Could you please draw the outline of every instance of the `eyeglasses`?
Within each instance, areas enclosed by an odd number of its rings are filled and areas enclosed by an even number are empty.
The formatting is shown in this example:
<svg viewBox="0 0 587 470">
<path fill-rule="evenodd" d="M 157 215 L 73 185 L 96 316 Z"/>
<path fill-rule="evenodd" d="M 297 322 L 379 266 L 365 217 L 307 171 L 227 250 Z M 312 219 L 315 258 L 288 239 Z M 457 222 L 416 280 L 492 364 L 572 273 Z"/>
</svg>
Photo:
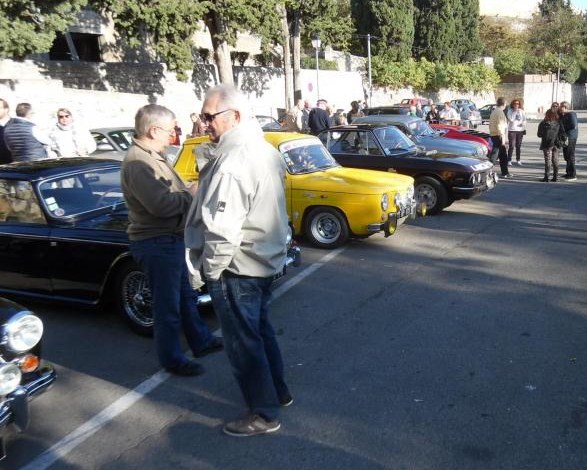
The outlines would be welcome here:
<svg viewBox="0 0 587 470">
<path fill-rule="evenodd" d="M 166 129 L 162 127 L 158 126 L 154 126 L 154 128 L 162 130 L 167 133 L 170 137 L 174 137 L 176 134 L 176 133 L 175 129 Z"/>
<path fill-rule="evenodd" d="M 554 103 L 550 106 L 553 107 L 559 107 L 559 104 L 558 103 Z"/>
<path fill-rule="evenodd" d="M 208 113 L 204 113 L 200 114 L 200 118 L 202 122 L 207 123 L 213 122 L 216 117 L 217 116 L 231 110 L 229 109 L 225 109 L 225 110 L 217 112 L 212 114 Z"/>
<path fill-rule="evenodd" d="M 56 116 L 60 119 L 67 118 L 71 117 L 70 116 L 69 114 L 65 114 L 64 115 L 60 115 Z"/>
</svg>

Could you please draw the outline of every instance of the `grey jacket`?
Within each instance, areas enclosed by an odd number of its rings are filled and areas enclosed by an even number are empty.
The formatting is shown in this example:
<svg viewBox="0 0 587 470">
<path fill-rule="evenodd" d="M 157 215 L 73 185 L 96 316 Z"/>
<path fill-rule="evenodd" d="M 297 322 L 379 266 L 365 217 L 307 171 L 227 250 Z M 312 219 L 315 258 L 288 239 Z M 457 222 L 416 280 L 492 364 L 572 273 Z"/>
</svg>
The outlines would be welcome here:
<svg viewBox="0 0 587 470">
<path fill-rule="evenodd" d="M 282 270 L 285 261 L 288 226 L 285 199 L 285 164 L 279 152 L 266 142 L 257 123 L 252 120 L 240 124 L 223 134 L 217 144 L 203 144 L 195 149 L 199 172 L 199 186 L 186 220 L 185 239 L 188 265 L 195 278 L 193 284 L 197 288 L 199 274 L 203 274 L 204 278 L 217 280 L 223 271 L 227 270 L 235 274 L 256 277 L 270 277 Z"/>
</svg>

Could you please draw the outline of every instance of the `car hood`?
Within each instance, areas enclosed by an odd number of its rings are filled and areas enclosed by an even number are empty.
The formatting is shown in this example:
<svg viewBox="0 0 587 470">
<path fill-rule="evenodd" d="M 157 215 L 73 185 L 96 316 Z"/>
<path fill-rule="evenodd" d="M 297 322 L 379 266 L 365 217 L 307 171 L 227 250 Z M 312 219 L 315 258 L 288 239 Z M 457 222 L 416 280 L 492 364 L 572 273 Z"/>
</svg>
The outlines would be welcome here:
<svg viewBox="0 0 587 470">
<path fill-rule="evenodd" d="M 477 171 L 483 169 L 490 169 L 493 165 L 487 158 L 483 157 L 465 156 L 461 156 L 448 153 L 438 152 L 430 154 L 424 152 L 411 156 L 410 158 L 428 159 L 437 163 L 448 164 L 469 167 Z"/>
<path fill-rule="evenodd" d="M 335 167 L 326 170 L 307 174 L 294 175 L 291 180 L 291 185 L 293 190 L 308 190 L 322 192 L 329 192 L 363 194 L 380 194 L 390 191 L 403 191 L 413 184 L 413 178 L 399 174 L 368 170 L 340 167 Z"/>
<path fill-rule="evenodd" d="M 416 136 L 418 144 L 423 145 L 428 150 L 434 150 L 461 155 L 472 155 L 476 154 L 477 150 L 482 144 L 464 140 L 451 139 L 446 137 L 438 136 Z"/>
</svg>

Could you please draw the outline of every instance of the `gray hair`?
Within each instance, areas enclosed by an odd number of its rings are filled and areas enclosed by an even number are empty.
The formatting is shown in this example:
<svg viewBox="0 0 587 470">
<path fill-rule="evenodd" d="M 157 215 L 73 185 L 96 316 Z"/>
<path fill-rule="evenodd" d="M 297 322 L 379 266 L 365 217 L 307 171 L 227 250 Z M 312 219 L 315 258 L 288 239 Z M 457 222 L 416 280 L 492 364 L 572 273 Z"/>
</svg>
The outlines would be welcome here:
<svg viewBox="0 0 587 470">
<path fill-rule="evenodd" d="M 176 118 L 175 114 L 170 110 L 163 106 L 155 104 L 149 104 L 139 109 L 135 116 L 135 132 L 137 138 L 145 136 L 148 132 L 150 128 L 155 127 L 160 124 L 164 124 L 166 121 L 175 120 Z"/>
<path fill-rule="evenodd" d="M 239 112 L 241 121 L 252 118 L 253 116 L 251 106 L 247 98 L 233 86 L 225 84 L 221 84 L 208 90 L 205 96 L 205 101 L 212 97 L 218 96 L 218 108 L 235 110 Z"/>
<path fill-rule="evenodd" d="M 563 107 L 568 110 L 572 110 L 571 109 L 570 103 L 566 101 L 562 101 L 559 106 L 559 107 Z"/>
</svg>

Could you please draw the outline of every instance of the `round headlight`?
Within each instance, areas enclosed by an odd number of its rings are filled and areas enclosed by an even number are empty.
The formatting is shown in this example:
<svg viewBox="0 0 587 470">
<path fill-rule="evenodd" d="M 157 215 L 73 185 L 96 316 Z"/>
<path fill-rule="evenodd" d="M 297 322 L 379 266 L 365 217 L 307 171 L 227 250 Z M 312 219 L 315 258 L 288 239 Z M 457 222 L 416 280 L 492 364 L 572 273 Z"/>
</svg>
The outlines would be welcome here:
<svg viewBox="0 0 587 470">
<path fill-rule="evenodd" d="M 412 186 L 410 186 L 407 191 L 407 194 L 408 200 L 412 200 L 414 196 L 414 187 Z"/>
<path fill-rule="evenodd" d="M 0 396 L 6 395 L 12 392 L 20 385 L 21 379 L 21 372 L 17 365 L 10 363 L 2 363 L 0 366 Z"/>
<path fill-rule="evenodd" d="M 5 326 L 5 333 L 8 348 L 15 352 L 23 352 L 31 349 L 41 340 L 43 332 L 43 322 L 36 316 L 29 312 L 21 312 L 10 319 Z"/>
<path fill-rule="evenodd" d="M 389 198 L 387 193 L 386 193 L 382 195 L 381 200 L 381 207 L 383 211 L 386 211 L 388 209 L 389 205 Z"/>
</svg>

